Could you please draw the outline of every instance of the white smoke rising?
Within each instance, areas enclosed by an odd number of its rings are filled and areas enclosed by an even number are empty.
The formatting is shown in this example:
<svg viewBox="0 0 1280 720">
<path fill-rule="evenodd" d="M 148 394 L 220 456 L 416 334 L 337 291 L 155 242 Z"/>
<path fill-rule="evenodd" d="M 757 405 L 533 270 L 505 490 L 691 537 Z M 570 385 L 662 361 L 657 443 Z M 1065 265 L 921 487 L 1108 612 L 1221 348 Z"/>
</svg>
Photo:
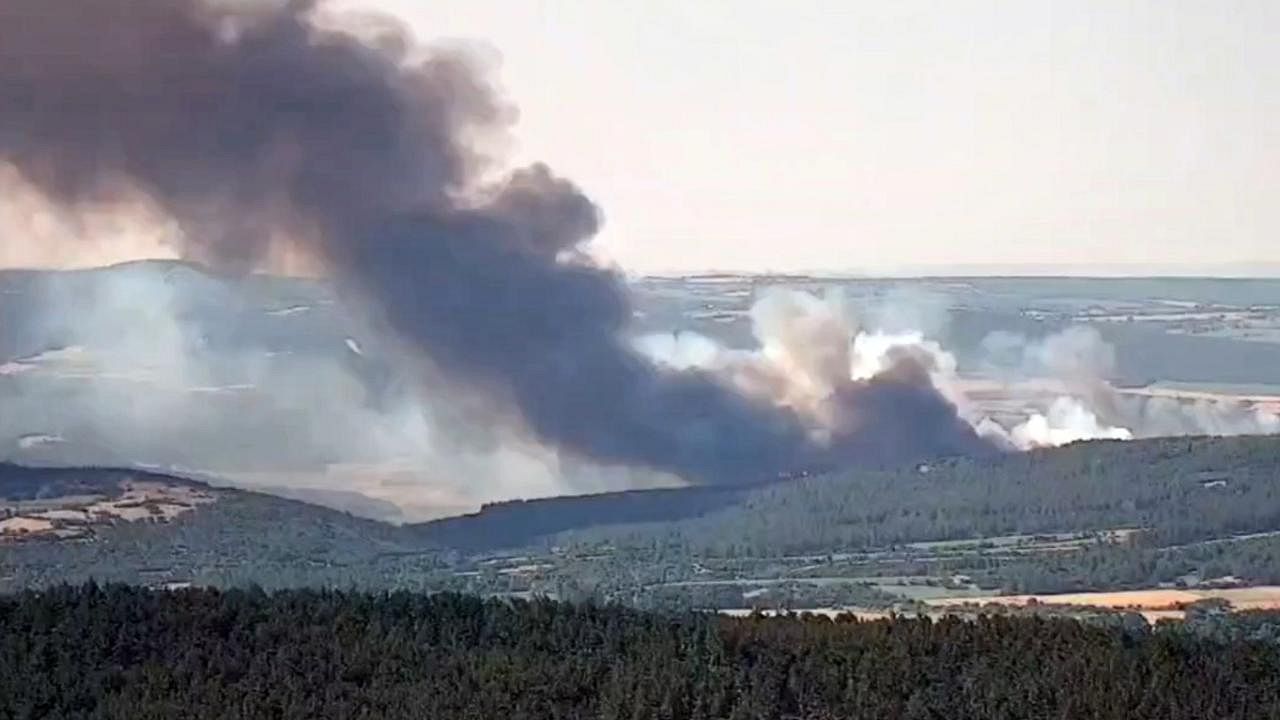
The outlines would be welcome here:
<svg viewBox="0 0 1280 720">
<path fill-rule="evenodd" d="M 1062 445 L 1083 440 L 1100 439 L 1128 440 L 1134 438 L 1130 430 L 1124 428 L 1108 426 L 1100 422 L 1097 416 L 1076 398 L 1063 396 L 1054 399 L 1045 413 L 1033 412 L 1028 419 L 1011 430 L 1008 436 L 1018 448 Z"/>
<path fill-rule="evenodd" d="M 774 287 L 763 291 L 749 311 L 756 349 L 731 349 L 705 336 L 687 332 L 646 335 L 636 339 L 635 348 L 659 363 L 676 370 L 700 369 L 725 376 L 742 391 L 797 410 L 812 419 L 817 433 L 831 432 L 836 421 L 831 401 L 838 389 L 852 381 L 866 381 L 889 370 L 908 355 L 928 370 L 933 385 L 964 412 L 963 397 L 955 390 L 956 358 L 918 331 L 864 330 L 842 292 L 833 287 L 821 295 Z"/>
<path fill-rule="evenodd" d="M 983 341 L 985 374 L 995 386 L 982 386 L 983 394 L 998 396 L 1007 408 L 998 415 L 975 395 L 973 382 L 959 375 L 955 356 L 923 331 L 904 328 L 902 318 L 932 316 L 907 309 L 894 312 L 876 310 L 868 324 L 861 324 L 841 294 L 832 290 L 821 296 L 793 290 L 773 289 L 763 292 L 750 311 L 757 350 L 733 350 L 696 333 L 656 334 L 637 339 L 637 348 L 657 361 L 676 369 L 698 368 L 731 376 L 742 389 L 810 413 L 820 426 L 831 419 L 823 415 L 823 399 L 842 381 L 868 379 L 888 369 L 900 352 L 923 358 L 933 383 L 980 435 L 1011 449 L 1027 449 L 1095 439 L 1121 440 L 1170 435 L 1236 435 L 1280 432 L 1280 415 L 1261 407 L 1229 399 L 1191 399 L 1145 395 L 1117 390 L 1109 381 L 1116 371 L 1116 352 L 1094 328 L 1078 326 L 1035 340 L 1009 333 L 994 332 Z"/>
<path fill-rule="evenodd" d="M 1248 402 L 1217 398 L 1184 398 L 1119 390 L 1110 383 L 1116 367 L 1115 350 L 1094 327 L 1076 326 L 1035 341 L 1007 333 L 992 333 L 982 343 L 988 352 L 988 365 L 1012 392 L 1019 388 L 1054 388 L 1054 394 L 1047 407 L 1032 407 L 1026 421 L 1010 429 L 1009 438 L 1018 448 L 1063 444 L 1087 439 L 1122 439 L 1182 435 L 1211 435 L 1218 436 L 1274 433 L 1280 430 L 1280 415 Z"/>
</svg>

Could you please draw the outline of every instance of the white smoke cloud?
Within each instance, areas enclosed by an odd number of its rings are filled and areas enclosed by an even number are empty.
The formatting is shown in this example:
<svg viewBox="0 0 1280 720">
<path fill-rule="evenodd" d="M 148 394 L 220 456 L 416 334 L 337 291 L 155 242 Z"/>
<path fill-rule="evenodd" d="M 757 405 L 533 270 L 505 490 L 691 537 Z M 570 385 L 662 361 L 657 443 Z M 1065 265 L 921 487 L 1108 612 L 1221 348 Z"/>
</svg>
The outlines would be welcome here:
<svg viewBox="0 0 1280 720">
<path fill-rule="evenodd" d="M 690 333 L 665 333 L 643 336 L 635 341 L 636 348 L 659 363 L 676 370 L 699 369 L 726 376 L 743 391 L 792 408 L 808 416 L 821 432 L 835 422 L 824 403 L 841 384 L 853 380 L 865 380 L 888 368 L 894 348 L 917 347 L 924 341 L 918 334 L 893 335 L 861 332 L 840 291 L 832 289 L 822 295 L 777 288 L 766 289 L 750 308 L 752 333 L 758 348 L 750 350 L 731 349 L 707 337 Z"/>
<path fill-rule="evenodd" d="M 782 288 L 765 289 L 749 310 L 756 349 L 731 349 L 705 336 L 686 332 L 645 335 L 634 340 L 637 350 L 673 370 L 699 369 L 723 375 L 743 391 L 799 411 L 814 421 L 816 433 L 829 432 L 836 421 L 831 400 L 838 389 L 852 381 L 866 381 L 891 369 L 907 355 L 928 369 L 933 385 L 964 412 L 964 397 L 956 388 L 956 358 L 917 330 L 864 330 L 852 308 L 837 287 L 820 295 Z"/>
<path fill-rule="evenodd" d="M 1130 430 L 1124 428 L 1109 426 L 1101 422 L 1095 414 L 1076 398 L 1064 397 L 1055 398 L 1045 413 L 1034 412 L 1026 421 L 1012 428 L 1008 436 L 1017 447 L 1024 448 L 1062 445 L 1083 440 L 1102 439 L 1127 440 L 1134 438 Z"/>
<path fill-rule="evenodd" d="M 905 329 L 900 320 L 920 315 L 910 310 L 894 313 L 879 308 L 868 323 L 861 324 L 838 290 L 819 295 L 774 288 L 763 292 L 750 311 L 757 350 L 732 350 L 707 337 L 691 333 L 649 335 L 636 340 L 637 349 L 673 369 L 698 368 L 731 376 L 742 388 L 809 413 L 820 427 L 827 421 L 822 401 L 841 381 L 866 380 L 890 368 L 897 353 L 907 352 L 925 360 L 933 383 L 980 435 L 1011 449 L 1027 449 L 1097 439 L 1127 440 L 1138 437 L 1280 433 L 1280 415 L 1263 407 L 1230 399 L 1190 399 L 1145 395 L 1118 390 L 1109 381 L 1116 371 L 1116 352 L 1094 328 L 1078 326 L 1036 340 L 1005 332 L 992 333 L 981 343 L 986 355 L 984 369 L 991 382 L 981 388 L 985 395 L 999 397 L 1004 411 L 998 414 L 975 394 L 973 381 L 959 375 L 955 356 L 921 330 Z"/>
<path fill-rule="evenodd" d="M 1044 395 L 1047 388 L 1054 388 L 1047 406 L 1033 398 L 1029 399 L 1027 420 L 1011 428 L 1007 437 L 1019 448 L 1061 444 L 1088 439 L 1124 439 L 1184 435 L 1210 435 L 1219 436 L 1274 433 L 1280 430 L 1280 415 L 1250 402 L 1224 398 L 1185 398 L 1118 389 L 1109 382 L 1117 367 L 1115 350 L 1094 327 L 1078 326 L 1035 340 L 1007 333 L 992 333 L 982 342 L 988 356 L 987 368 L 1004 382 L 1009 394 Z"/>
</svg>

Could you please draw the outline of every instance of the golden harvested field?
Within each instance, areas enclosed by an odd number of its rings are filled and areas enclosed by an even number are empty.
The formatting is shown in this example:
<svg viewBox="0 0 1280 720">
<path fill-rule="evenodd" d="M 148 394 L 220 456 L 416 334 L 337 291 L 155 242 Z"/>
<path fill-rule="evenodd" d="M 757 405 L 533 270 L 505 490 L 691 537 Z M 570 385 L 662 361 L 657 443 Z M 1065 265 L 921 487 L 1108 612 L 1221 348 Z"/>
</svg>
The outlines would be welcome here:
<svg viewBox="0 0 1280 720">
<path fill-rule="evenodd" d="M 1280 609 L 1280 586 L 1255 586 L 1257 587 L 1194 590 L 1162 589 L 1110 592 L 972 597 L 968 598 L 942 598 L 924 601 L 931 606 L 941 608 L 954 608 L 967 605 L 998 604 L 1012 606 L 1025 606 L 1033 600 L 1043 604 L 1082 606 L 1137 610 L 1154 617 L 1180 617 L 1182 609 L 1189 604 L 1203 599 L 1220 598 L 1229 601 L 1235 610 Z"/>
<path fill-rule="evenodd" d="M 91 526 L 118 522 L 160 521 L 169 522 L 201 505 L 217 502 L 216 492 L 194 486 L 145 481 L 124 480 L 120 484 L 121 494 L 110 498 L 98 495 L 65 496 L 61 498 L 46 498 L 30 503 L 18 501 L 0 502 L 0 540 L 39 535 L 66 533 L 81 534 Z"/>
</svg>

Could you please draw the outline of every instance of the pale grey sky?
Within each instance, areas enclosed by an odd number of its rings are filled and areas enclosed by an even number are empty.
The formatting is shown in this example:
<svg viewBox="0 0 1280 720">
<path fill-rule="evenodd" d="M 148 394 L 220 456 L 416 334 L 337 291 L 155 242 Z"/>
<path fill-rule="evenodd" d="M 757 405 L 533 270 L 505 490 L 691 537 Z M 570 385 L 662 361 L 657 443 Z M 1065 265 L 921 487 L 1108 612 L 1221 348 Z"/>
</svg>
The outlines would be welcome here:
<svg viewBox="0 0 1280 720">
<path fill-rule="evenodd" d="M 519 109 L 516 160 L 544 160 L 582 185 L 603 206 L 608 223 L 597 244 L 603 253 L 631 271 L 702 269 L 812 269 L 889 271 L 906 266 L 970 264 L 1142 264 L 1204 268 L 1221 263 L 1280 262 L 1280 4 L 1274 0 L 1127 2 L 1123 0 L 870 0 L 345 0 L 346 5 L 386 10 L 408 20 L 423 40 L 458 38 L 484 41 L 502 55 L 497 77 Z"/>
</svg>

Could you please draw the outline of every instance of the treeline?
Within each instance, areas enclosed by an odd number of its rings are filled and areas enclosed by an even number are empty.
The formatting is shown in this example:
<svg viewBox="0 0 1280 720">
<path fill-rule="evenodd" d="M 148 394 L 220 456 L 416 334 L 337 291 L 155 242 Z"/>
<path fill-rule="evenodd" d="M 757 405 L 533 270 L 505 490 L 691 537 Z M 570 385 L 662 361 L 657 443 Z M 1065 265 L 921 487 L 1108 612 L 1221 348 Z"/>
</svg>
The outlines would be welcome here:
<svg viewBox="0 0 1280 720">
<path fill-rule="evenodd" d="M 1096 545 L 1075 553 L 1046 554 L 1006 561 L 990 561 L 983 563 L 955 564 L 985 586 L 1011 593 L 1050 593 L 1147 587 L 1155 585 L 1232 578 L 1255 584 L 1280 585 L 1280 534 L 1227 541 L 1212 541 L 1172 547 L 1152 547 L 1141 543 L 1130 545 Z"/>
<path fill-rule="evenodd" d="M 652 614 L 617 607 L 477 599 L 469 596 L 298 591 L 270 594 L 258 590 L 154 592 L 123 586 L 62 587 L 0 598 L 0 718 L 468 718 L 660 718 L 964 719 L 1063 718 L 1201 720 L 1216 718 L 1280 719 L 1280 647 L 1246 640 L 1220 642 L 1169 629 L 1133 633 L 1061 619 L 984 617 L 974 621 L 913 619 L 861 622 L 848 618 L 730 619 L 707 615 Z"/>
<path fill-rule="evenodd" d="M 774 610 L 802 608 L 854 607 L 873 610 L 884 610 L 907 605 L 905 599 L 878 590 L 872 586 L 856 583 L 818 583 L 790 580 L 759 582 L 693 582 L 651 586 L 633 590 L 629 596 L 625 592 L 591 593 L 596 588 L 575 588 L 577 593 L 558 592 L 557 596 L 564 600 L 579 597 L 611 597 L 635 607 L 659 610 L 715 610 L 752 608 Z"/>
</svg>

